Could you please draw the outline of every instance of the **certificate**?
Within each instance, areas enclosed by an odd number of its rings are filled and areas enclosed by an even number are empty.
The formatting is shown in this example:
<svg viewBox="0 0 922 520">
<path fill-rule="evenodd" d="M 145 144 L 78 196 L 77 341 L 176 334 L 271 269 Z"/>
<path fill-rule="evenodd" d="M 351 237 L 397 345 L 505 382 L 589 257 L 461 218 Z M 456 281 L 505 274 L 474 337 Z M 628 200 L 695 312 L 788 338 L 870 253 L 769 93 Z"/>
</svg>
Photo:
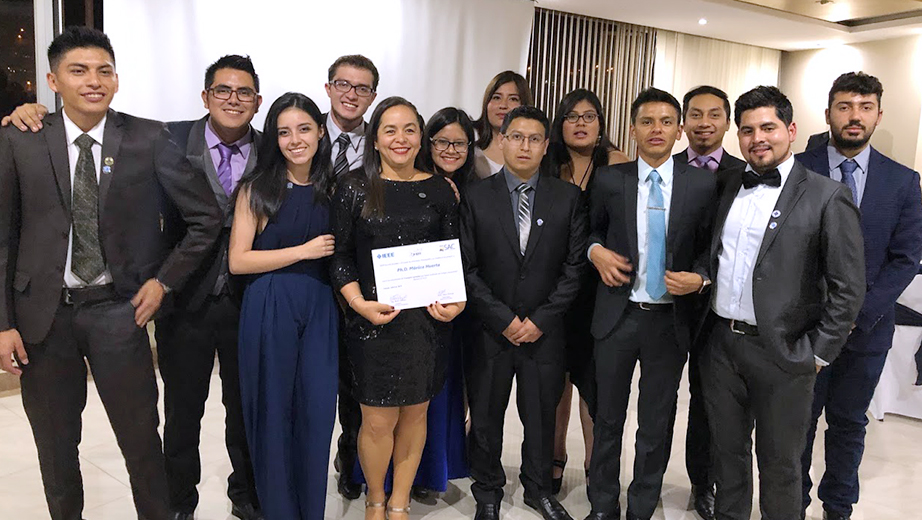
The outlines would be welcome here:
<svg viewBox="0 0 922 520">
<path fill-rule="evenodd" d="M 425 307 L 434 302 L 445 304 L 466 301 L 466 293 L 458 239 L 371 250 L 378 301 L 392 306 L 397 309 L 407 309 Z"/>
</svg>

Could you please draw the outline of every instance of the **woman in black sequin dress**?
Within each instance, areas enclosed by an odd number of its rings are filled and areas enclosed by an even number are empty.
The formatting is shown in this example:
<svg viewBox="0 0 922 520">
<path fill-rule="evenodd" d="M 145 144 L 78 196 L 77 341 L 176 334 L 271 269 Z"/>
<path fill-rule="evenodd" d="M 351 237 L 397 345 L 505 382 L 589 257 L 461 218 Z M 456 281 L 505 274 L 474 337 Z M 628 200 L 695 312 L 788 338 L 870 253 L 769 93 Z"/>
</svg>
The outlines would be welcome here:
<svg viewBox="0 0 922 520">
<path fill-rule="evenodd" d="M 429 400 L 442 390 L 451 332 L 449 323 L 464 307 L 463 303 L 434 303 L 423 309 L 396 310 L 377 301 L 371 254 L 373 249 L 458 238 L 457 202 L 450 186 L 444 179 L 415 169 L 414 163 L 420 149 L 424 124 L 414 106 L 402 98 L 391 97 L 381 102 L 367 124 L 363 171 L 350 172 L 339 183 L 332 207 L 332 225 L 337 243 L 330 268 L 334 287 L 340 290 L 348 306 L 344 335 L 357 400 L 362 404 L 362 422 L 358 442 L 359 459 L 367 482 L 366 519 L 384 519 L 384 482 L 389 463 L 393 458 L 394 470 L 393 492 L 387 505 L 388 517 L 400 520 L 407 518 L 409 495 L 426 438 L 426 413 Z"/>
</svg>

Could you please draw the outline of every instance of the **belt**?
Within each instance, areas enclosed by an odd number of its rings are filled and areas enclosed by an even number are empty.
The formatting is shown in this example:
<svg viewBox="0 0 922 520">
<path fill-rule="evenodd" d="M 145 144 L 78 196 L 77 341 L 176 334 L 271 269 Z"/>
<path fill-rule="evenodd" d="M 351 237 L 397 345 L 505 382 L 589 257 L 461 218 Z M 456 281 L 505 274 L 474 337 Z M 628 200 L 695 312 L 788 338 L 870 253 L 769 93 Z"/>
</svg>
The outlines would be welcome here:
<svg viewBox="0 0 922 520">
<path fill-rule="evenodd" d="M 714 316 L 721 322 L 728 325 L 731 331 L 737 334 L 749 336 L 759 336 L 758 326 L 749 324 L 739 320 L 727 319 L 715 314 Z"/>
<path fill-rule="evenodd" d="M 65 305 L 82 305 L 95 303 L 117 299 L 118 295 L 115 290 L 113 284 L 108 284 L 104 285 L 77 288 L 63 288 L 61 302 Z"/>
<path fill-rule="evenodd" d="M 629 301 L 628 304 L 631 308 L 649 312 L 671 312 L 673 308 L 673 303 L 650 303 Z"/>
</svg>

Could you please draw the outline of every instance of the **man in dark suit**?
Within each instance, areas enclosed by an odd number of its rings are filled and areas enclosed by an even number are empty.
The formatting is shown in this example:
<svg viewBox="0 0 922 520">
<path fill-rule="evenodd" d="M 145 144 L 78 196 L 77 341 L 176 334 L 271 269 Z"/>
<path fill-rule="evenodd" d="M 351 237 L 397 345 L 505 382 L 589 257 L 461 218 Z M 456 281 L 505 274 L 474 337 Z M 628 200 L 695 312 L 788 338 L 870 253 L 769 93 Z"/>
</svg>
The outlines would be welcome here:
<svg viewBox="0 0 922 520">
<path fill-rule="evenodd" d="M 230 199 L 237 182 L 255 167 L 259 134 L 250 124 L 261 103 L 257 74 L 249 57 L 230 55 L 221 58 L 207 68 L 202 99 L 209 114 L 199 120 L 169 123 L 168 127 L 175 141 L 199 176 L 207 180 L 214 200 L 224 210 L 224 226 L 218 241 L 182 291 L 176 291 L 171 312 L 157 320 L 155 332 L 160 373 L 164 383 L 164 450 L 170 494 L 170 504 L 176 520 L 192 520 L 198 501 L 196 486 L 201 479 L 200 433 L 216 352 L 218 357 L 225 417 L 225 442 L 232 468 L 226 492 L 232 503 L 232 514 L 245 520 L 261 518 L 242 416 L 237 346 L 241 289 L 228 272 L 227 250 L 232 220 Z M 163 214 L 163 233 L 168 247 L 181 241 L 187 230 L 178 208 L 164 197 Z"/>
<path fill-rule="evenodd" d="M 815 148 L 821 148 L 826 147 L 829 143 L 830 134 L 828 131 L 824 131 L 811 135 L 808 139 L 808 141 L 804 151 L 809 151 Z"/>
<path fill-rule="evenodd" d="M 764 520 L 788 520 L 800 517 L 802 497 L 800 460 L 807 433 L 816 372 L 838 356 L 861 306 L 865 290 L 864 261 L 858 211 L 845 186 L 807 170 L 793 159 L 790 148 L 797 134 L 790 101 L 776 87 L 756 87 L 736 100 L 735 115 L 741 151 L 748 163 L 744 170 L 729 177 L 719 203 L 711 252 L 713 296 L 705 323 L 706 345 L 700 364 L 707 412 L 712 435 L 716 494 L 715 514 L 717 519 L 749 520 L 752 506 L 752 431 L 755 426 L 760 485 L 760 509 Z"/>
<path fill-rule="evenodd" d="M 221 215 L 205 179 L 194 172 L 162 123 L 139 119 L 107 109 L 118 87 L 112 47 L 104 33 L 83 27 L 70 27 L 54 40 L 47 51 L 50 64 L 49 86 L 62 97 L 63 111 L 46 118 L 41 133 L 23 133 L 9 127 L 0 134 L 0 274 L 0 368 L 20 374 L 23 404 L 32 427 L 50 513 L 54 520 L 79 520 L 84 498 L 78 458 L 82 411 L 86 402 L 87 360 L 125 460 L 139 517 L 156 520 L 169 518 L 168 492 L 158 427 L 157 392 L 146 325 L 160 306 L 164 294 L 181 287 L 211 248 L 221 228 Z M 180 210 L 188 232 L 174 249 L 165 248 L 161 239 L 157 193 L 163 191 Z"/>
<path fill-rule="evenodd" d="M 896 300 L 917 274 L 922 253 L 922 197 L 919 174 L 881 154 L 870 145 L 869 141 L 882 116 L 880 105 L 883 88 L 878 79 L 863 73 L 850 72 L 839 76 L 832 85 L 826 116 L 832 139 L 827 147 L 814 148 L 796 157 L 806 168 L 848 185 L 853 199 L 860 208 L 866 266 L 867 293 L 863 305 L 841 354 L 817 375 L 811 422 L 802 461 L 804 511 L 810 502 L 809 494 L 812 484 L 809 474 L 818 416 L 826 410 L 825 451 L 826 469 L 818 488 L 818 495 L 823 504 L 825 520 L 844 520 L 850 517 L 859 492 L 858 471 L 863 452 L 868 407 L 884 366 L 894 333 Z"/>
<path fill-rule="evenodd" d="M 672 147 L 682 131 L 679 103 L 672 95 L 652 87 L 640 93 L 631 106 L 631 134 L 638 147 L 637 161 L 600 168 L 594 181 L 590 204 L 589 258 L 601 277 L 592 324 L 595 347 L 598 399 L 588 491 L 593 510 L 586 520 L 620 520 L 620 465 L 623 433 L 635 364 L 641 364 L 633 480 L 628 490 L 627 519 L 651 519 L 659 499 L 666 465 L 670 425 L 674 420 L 678 388 L 694 328 L 699 291 L 707 287 L 707 255 L 717 182 L 711 172 L 672 160 Z"/>
<path fill-rule="evenodd" d="M 467 386 L 471 417 L 469 451 L 473 495 L 477 503 L 476 520 L 497 520 L 506 479 L 501 461 L 504 417 L 512 385 L 516 379 L 517 404 L 524 431 L 521 476 L 526 504 L 538 511 L 545 519 L 566 520 L 571 518 L 552 493 L 552 467 L 556 406 L 563 391 L 565 371 L 565 341 L 562 320 L 566 311 L 575 298 L 585 269 L 586 217 L 577 186 L 538 173 L 548 145 L 548 119 L 538 108 L 521 106 L 508 113 L 501 129 L 505 166 L 500 173 L 471 185 L 461 204 L 461 242 L 474 329 L 467 369 Z"/>
<path fill-rule="evenodd" d="M 716 173 L 719 192 L 725 183 L 728 172 L 744 166 L 745 162 L 727 152 L 722 145 L 723 139 L 730 126 L 730 103 L 726 92 L 712 86 L 699 86 L 686 93 L 683 99 L 684 130 L 689 142 L 689 147 L 673 156 L 677 164 L 689 164 Z M 702 383 L 699 368 L 701 342 L 693 342 L 689 351 L 688 376 L 690 397 L 686 435 L 685 454 L 686 467 L 692 489 L 694 508 L 704 520 L 713 519 L 714 497 L 713 478 L 710 474 L 710 436 L 701 387 Z M 672 445 L 672 426 L 667 447 Z"/>
</svg>

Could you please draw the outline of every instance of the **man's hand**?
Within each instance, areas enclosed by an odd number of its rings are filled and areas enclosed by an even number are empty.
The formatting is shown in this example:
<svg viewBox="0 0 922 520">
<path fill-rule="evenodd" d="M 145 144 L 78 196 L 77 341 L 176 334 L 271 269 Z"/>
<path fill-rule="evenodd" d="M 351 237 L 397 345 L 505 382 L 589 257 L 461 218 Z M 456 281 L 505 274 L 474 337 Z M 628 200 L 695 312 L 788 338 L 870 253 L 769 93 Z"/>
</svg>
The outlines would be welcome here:
<svg viewBox="0 0 922 520">
<path fill-rule="evenodd" d="M 537 341 L 544 333 L 528 318 L 526 318 L 517 332 L 513 336 L 512 340 L 517 344 L 526 343 L 531 343 Z"/>
<path fill-rule="evenodd" d="M 630 282 L 630 277 L 627 273 L 631 272 L 633 268 L 628 259 L 600 245 L 591 248 L 590 256 L 590 260 L 599 273 L 604 284 L 609 287 L 619 287 Z"/>
<path fill-rule="evenodd" d="M 37 104 L 26 104 L 19 106 L 9 115 L 0 120 L 0 126 L 5 127 L 11 123 L 19 129 L 24 132 L 30 129 L 34 132 L 38 132 L 43 126 L 41 121 L 48 112 L 47 108 L 43 105 Z"/>
<path fill-rule="evenodd" d="M 0 333 L 0 369 L 18 376 L 23 372 L 15 363 L 14 354 L 18 357 L 19 361 L 22 365 L 28 364 L 28 357 L 26 353 L 22 339 L 17 329 L 10 329 Z"/>
<path fill-rule="evenodd" d="M 513 320 L 502 333 L 505 338 L 511 343 L 516 346 L 520 346 L 520 342 L 514 340 L 514 336 L 519 332 L 523 325 L 523 322 L 516 316 Z"/>
<path fill-rule="evenodd" d="M 680 296 L 689 294 L 700 290 L 704 282 L 703 278 L 700 274 L 691 272 L 673 272 L 667 270 L 664 278 L 667 290 L 672 296 Z"/>
<path fill-rule="evenodd" d="M 153 278 L 146 281 L 145 283 L 131 300 L 131 304 L 136 308 L 135 321 L 138 327 L 144 327 L 151 318 L 161 306 L 165 291 L 160 282 Z"/>
</svg>

